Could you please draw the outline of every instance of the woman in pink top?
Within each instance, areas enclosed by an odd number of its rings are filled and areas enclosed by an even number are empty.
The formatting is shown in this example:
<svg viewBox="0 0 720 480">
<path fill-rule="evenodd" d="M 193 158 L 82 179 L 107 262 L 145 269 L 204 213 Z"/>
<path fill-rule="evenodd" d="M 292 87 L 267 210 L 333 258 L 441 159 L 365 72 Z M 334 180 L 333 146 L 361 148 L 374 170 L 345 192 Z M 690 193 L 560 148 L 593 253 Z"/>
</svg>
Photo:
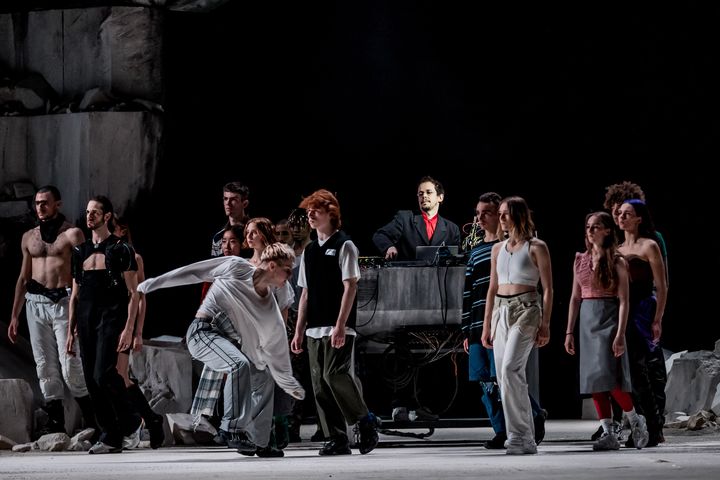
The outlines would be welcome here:
<svg viewBox="0 0 720 480">
<path fill-rule="evenodd" d="M 625 347 L 625 334 L 628 317 L 628 300 L 629 284 L 627 263 L 618 250 L 612 216 L 604 211 L 588 214 L 585 221 L 585 252 L 576 254 L 573 271 L 574 277 L 565 340 L 565 349 L 571 356 L 576 354 L 574 334 L 576 322 L 579 313 L 580 376 L 580 394 L 591 394 L 603 429 L 603 434 L 593 445 L 594 451 L 617 450 L 621 447 L 612 423 L 611 396 L 621 406 L 631 424 L 634 443 L 637 448 L 643 448 L 649 441 L 645 417 L 636 413 L 631 397 L 630 369 Z"/>
</svg>

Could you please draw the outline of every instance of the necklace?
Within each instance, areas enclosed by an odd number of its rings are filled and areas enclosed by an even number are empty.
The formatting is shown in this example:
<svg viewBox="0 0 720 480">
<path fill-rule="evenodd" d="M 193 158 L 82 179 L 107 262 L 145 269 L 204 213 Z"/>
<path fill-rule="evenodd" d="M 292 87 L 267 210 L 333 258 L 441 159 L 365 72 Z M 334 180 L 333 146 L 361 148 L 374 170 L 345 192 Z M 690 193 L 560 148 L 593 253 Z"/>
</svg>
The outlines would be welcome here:
<svg viewBox="0 0 720 480">
<path fill-rule="evenodd" d="M 108 236 L 104 238 L 97 241 L 96 241 L 93 239 L 92 241 L 94 249 L 98 249 L 103 242 L 109 238 L 109 236 Z"/>
</svg>

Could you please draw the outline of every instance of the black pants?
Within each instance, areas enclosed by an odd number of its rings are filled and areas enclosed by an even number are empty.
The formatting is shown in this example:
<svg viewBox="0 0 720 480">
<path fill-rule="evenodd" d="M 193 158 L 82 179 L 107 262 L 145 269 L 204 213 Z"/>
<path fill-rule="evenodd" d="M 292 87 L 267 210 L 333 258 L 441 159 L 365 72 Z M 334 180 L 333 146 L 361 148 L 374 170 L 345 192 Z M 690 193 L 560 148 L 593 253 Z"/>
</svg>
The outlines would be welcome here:
<svg viewBox="0 0 720 480">
<path fill-rule="evenodd" d="M 667 377 L 662 349 L 659 347 L 650 352 L 646 341 L 630 321 L 626 331 L 627 350 L 629 354 L 633 401 L 637 411 L 646 417 L 648 430 L 651 436 L 657 437 L 662 431 L 664 423 L 665 395 L 665 388 Z"/>
<path fill-rule="evenodd" d="M 127 318 L 127 296 L 114 303 L 100 302 L 92 298 L 79 300 L 77 306 L 77 322 L 82 362 L 86 384 L 92 401 L 98 423 L 102 431 L 100 441 L 114 447 L 121 447 L 123 437 L 135 431 L 141 423 L 140 417 L 132 408 L 123 379 L 117 371 L 117 350 L 119 339 Z"/>
<path fill-rule="evenodd" d="M 346 335 L 344 345 L 339 348 L 332 348 L 329 335 L 318 339 L 308 337 L 307 340 L 311 378 L 319 419 L 326 437 L 337 438 L 346 436 L 346 425 L 353 425 L 368 414 L 368 409 L 362 396 L 361 388 L 354 376 L 353 369 L 353 360 L 354 336 Z"/>
</svg>

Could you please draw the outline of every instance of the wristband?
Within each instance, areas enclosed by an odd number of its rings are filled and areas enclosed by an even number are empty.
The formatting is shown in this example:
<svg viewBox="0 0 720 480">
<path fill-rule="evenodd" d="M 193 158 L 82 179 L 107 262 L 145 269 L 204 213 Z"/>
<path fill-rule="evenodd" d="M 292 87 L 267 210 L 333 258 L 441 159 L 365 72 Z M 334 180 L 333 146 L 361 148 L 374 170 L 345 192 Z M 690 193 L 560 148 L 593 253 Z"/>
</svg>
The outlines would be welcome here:
<svg viewBox="0 0 720 480">
<path fill-rule="evenodd" d="M 568 335 L 572 335 L 575 333 L 571 332 L 567 332 L 566 335 L 566 336 Z"/>
</svg>

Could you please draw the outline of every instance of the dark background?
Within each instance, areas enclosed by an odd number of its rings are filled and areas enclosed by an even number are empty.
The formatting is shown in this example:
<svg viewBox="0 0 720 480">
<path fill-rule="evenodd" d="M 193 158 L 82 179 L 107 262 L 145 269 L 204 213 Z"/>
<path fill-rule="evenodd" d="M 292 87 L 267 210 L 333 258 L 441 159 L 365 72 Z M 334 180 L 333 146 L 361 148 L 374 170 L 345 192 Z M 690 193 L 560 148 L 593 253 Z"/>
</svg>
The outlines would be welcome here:
<svg viewBox="0 0 720 480">
<path fill-rule="evenodd" d="M 541 351 L 541 399 L 553 419 L 579 415 L 575 361 L 562 349 L 574 252 L 583 249 L 584 214 L 602 208 L 605 186 L 628 179 L 642 185 L 659 230 L 665 235 L 669 249 L 670 290 L 664 325 L 664 346 L 672 351 L 711 349 L 720 332 L 712 297 L 720 261 L 714 234 L 716 179 L 708 170 L 716 167 L 718 120 L 717 9 L 692 2 L 676 7 L 591 4 L 565 6 L 491 2 L 369 1 L 359 2 L 233 2 L 208 13 L 168 13 L 165 38 L 166 120 L 164 150 L 154 191 L 143 195 L 131 214 L 134 238 L 150 276 L 208 256 L 211 235 L 223 225 L 222 185 L 239 179 L 251 188 L 249 215 L 282 219 L 304 196 L 321 187 L 338 193 L 345 227 L 364 255 L 376 255 L 370 236 L 400 208 L 416 208 L 416 181 L 425 174 L 440 179 L 447 191 L 441 214 L 461 225 L 470 222 L 479 193 L 491 190 L 525 197 L 534 213 L 539 236 L 549 244 L 553 264 L 555 295 L 551 343 Z M 184 333 L 198 304 L 199 289 L 186 286 L 151 295 L 145 336 Z M 465 416 L 481 412 L 475 391 L 464 385 L 450 414 Z M 390 412 L 385 398 L 368 399 L 383 415 Z M 452 374 L 449 365 L 438 365 L 436 378 Z M 439 397 L 453 388 L 438 382 Z M 466 373 L 465 357 L 459 356 L 461 377 Z"/>
<path fill-rule="evenodd" d="M 398 208 L 416 208 L 415 182 L 426 173 L 440 179 L 448 192 L 440 213 L 461 225 L 471 221 L 478 194 L 490 190 L 524 196 L 533 210 L 540 237 L 548 242 L 553 262 L 555 295 L 551 345 L 541 351 L 541 399 L 553 418 L 572 417 L 579 413 L 575 361 L 562 349 L 574 252 L 583 249 L 584 214 L 602 207 L 605 186 L 624 180 L 636 181 L 644 188 L 656 222 L 668 241 L 671 284 L 664 326 L 664 346 L 670 350 L 711 349 L 720 335 L 718 318 L 704 294 L 711 293 L 720 260 L 714 241 L 698 243 L 713 230 L 715 180 L 703 166 L 715 164 L 718 121 L 716 12 L 691 4 L 662 11 L 624 4 L 620 10 L 605 6 L 488 5 L 484 2 L 363 2 L 299 2 L 283 5 L 234 3 L 207 14 L 172 14 L 168 16 L 166 43 L 167 115 L 166 150 L 148 212 L 141 217 L 137 239 L 150 275 L 208 256 L 211 235 L 224 223 L 220 192 L 224 182 L 239 179 L 251 187 L 250 215 L 282 219 L 304 196 L 321 187 L 338 193 L 345 227 L 365 255 L 377 255 L 369 238 Z M 196 296 L 176 289 L 152 297 L 147 332 L 183 334 L 197 305 Z M 471 389 L 462 390 L 451 413 L 465 415 L 480 411 Z M 452 375 L 449 365 L 439 364 L 434 378 Z M 384 398 L 368 399 L 379 410 L 390 408 Z M 438 383 L 443 401 L 453 385 Z M 462 376 L 465 359 L 459 356 Z"/>
</svg>

